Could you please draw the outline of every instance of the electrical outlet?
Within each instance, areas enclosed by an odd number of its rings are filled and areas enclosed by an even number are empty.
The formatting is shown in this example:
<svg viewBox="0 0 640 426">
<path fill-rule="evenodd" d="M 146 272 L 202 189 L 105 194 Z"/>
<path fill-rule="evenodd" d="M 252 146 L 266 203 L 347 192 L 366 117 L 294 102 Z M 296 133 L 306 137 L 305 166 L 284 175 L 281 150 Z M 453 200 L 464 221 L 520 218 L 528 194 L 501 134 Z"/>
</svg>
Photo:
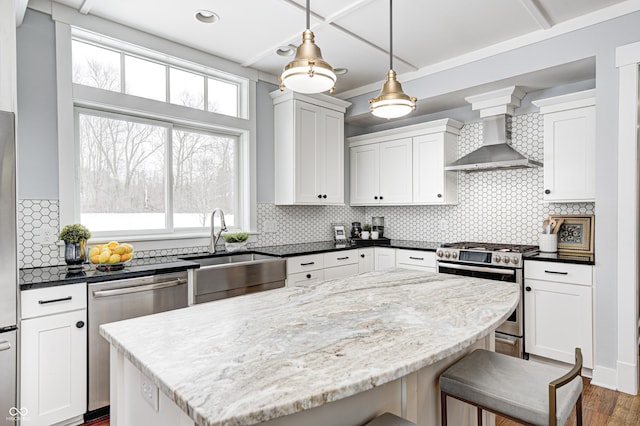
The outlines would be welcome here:
<svg viewBox="0 0 640 426">
<path fill-rule="evenodd" d="M 264 222 L 263 227 L 263 231 L 266 233 L 273 233 L 277 232 L 277 222 L 274 220 L 268 220 Z"/>
<path fill-rule="evenodd" d="M 33 240 L 37 243 L 43 245 L 47 245 L 54 244 L 58 239 L 57 230 L 51 227 L 40 227 L 34 229 L 33 232 L 34 236 Z"/>
<path fill-rule="evenodd" d="M 159 393 L 158 395 L 159 390 L 157 386 L 151 382 L 145 377 L 141 375 L 141 393 L 144 399 L 155 411 L 159 411 L 159 402 L 158 404 Z"/>
</svg>

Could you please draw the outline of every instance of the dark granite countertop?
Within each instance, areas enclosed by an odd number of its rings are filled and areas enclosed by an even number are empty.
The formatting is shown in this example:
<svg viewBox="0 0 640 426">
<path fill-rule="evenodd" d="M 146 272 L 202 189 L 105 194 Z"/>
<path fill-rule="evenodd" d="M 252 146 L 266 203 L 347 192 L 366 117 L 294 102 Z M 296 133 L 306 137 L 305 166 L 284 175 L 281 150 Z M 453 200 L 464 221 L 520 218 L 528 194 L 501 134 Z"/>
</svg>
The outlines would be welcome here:
<svg viewBox="0 0 640 426">
<path fill-rule="evenodd" d="M 545 261 L 561 263 L 586 264 L 584 265 L 595 265 L 595 255 L 564 254 L 560 253 L 544 253 L 540 252 L 540 253 L 530 256 L 525 257 L 525 260 L 532 261 Z"/>
</svg>

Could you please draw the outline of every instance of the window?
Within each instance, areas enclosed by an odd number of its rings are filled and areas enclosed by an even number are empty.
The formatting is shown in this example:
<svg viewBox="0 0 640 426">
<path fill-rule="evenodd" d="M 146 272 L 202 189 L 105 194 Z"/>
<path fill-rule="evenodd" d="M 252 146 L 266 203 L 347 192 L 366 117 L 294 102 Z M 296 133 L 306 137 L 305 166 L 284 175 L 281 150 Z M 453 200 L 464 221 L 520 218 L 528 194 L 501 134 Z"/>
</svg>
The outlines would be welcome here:
<svg viewBox="0 0 640 426">
<path fill-rule="evenodd" d="M 255 113 L 249 118 L 249 91 L 249 79 L 103 36 L 69 27 L 69 37 L 65 48 L 63 38 L 57 40 L 58 55 L 66 65 L 73 91 L 59 93 L 59 98 L 66 98 L 73 106 L 73 113 L 66 116 L 65 109 L 59 111 L 60 139 L 60 218 L 65 223 L 81 222 L 89 228 L 97 239 L 138 237 L 145 240 L 172 238 L 200 238 L 209 234 L 211 213 L 215 207 L 224 210 L 226 225 L 248 231 L 255 229 L 255 170 L 250 156 L 255 150 Z M 185 50 L 185 57 L 201 57 L 207 62 L 207 57 Z"/>
</svg>

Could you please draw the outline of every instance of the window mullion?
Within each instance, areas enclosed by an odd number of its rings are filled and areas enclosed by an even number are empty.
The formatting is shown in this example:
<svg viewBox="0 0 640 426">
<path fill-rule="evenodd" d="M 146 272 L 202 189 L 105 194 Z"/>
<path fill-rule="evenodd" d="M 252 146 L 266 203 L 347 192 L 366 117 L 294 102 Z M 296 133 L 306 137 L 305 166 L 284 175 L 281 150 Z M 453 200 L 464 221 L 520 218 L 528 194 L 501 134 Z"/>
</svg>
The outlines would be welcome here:
<svg viewBox="0 0 640 426">
<path fill-rule="evenodd" d="M 166 201 L 166 215 L 165 219 L 166 227 L 169 232 L 174 232 L 174 203 L 173 184 L 174 180 L 173 175 L 173 125 L 168 125 L 167 130 L 165 164 L 166 187 L 165 191 L 166 195 L 165 199 Z"/>
<path fill-rule="evenodd" d="M 205 75 L 204 78 L 204 111 L 209 111 L 209 105 L 208 97 L 209 99 L 208 92 L 208 85 L 209 77 Z"/>
<path fill-rule="evenodd" d="M 120 84 L 121 88 L 121 93 L 126 93 L 125 85 L 126 83 L 125 75 L 126 71 L 125 66 L 125 54 L 122 52 L 120 52 L 120 61 L 121 73 L 120 71 L 121 76 L 121 80 Z"/>
</svg>

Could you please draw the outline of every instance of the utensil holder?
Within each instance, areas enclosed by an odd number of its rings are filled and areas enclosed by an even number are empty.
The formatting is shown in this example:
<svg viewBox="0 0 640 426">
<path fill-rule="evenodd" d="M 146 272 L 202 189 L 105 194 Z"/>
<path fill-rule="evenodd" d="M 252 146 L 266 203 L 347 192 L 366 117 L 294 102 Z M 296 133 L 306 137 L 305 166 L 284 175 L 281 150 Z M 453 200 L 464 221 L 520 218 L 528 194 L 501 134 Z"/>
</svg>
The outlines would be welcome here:
<svg viewBox="0 0 640 426">
<path fill-rule="evenodd" d="M 558 234 L 539 234 L 539 250 L 542 252 L 553 253 L 557 252 Z"/>
</svg>

